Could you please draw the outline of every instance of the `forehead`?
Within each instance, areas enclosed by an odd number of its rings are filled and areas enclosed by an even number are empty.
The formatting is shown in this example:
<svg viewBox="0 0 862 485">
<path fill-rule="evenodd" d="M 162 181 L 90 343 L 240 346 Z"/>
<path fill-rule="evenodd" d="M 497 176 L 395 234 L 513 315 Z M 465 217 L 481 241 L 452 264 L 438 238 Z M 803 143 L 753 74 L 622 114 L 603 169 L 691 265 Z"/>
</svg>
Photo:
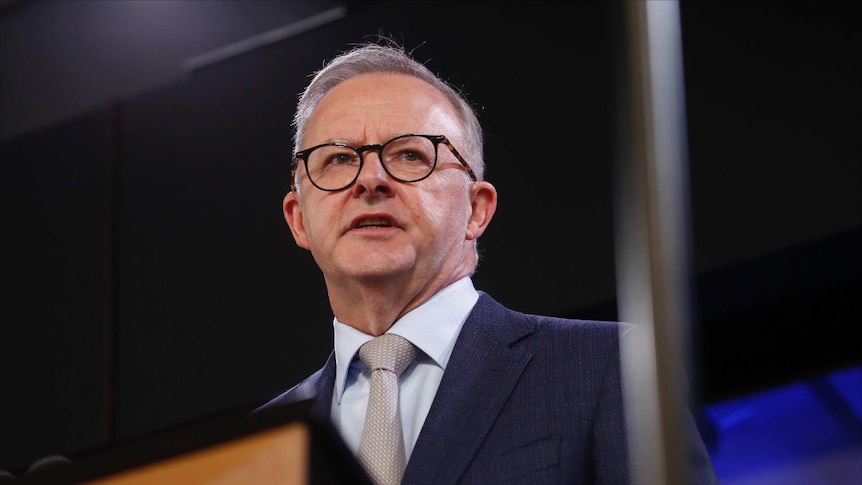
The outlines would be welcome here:
<svg viewBox="0 0 862 485">
<path fill-rule="evenodd" d="M 408 75 L 389 73 L 362 74 L 338 84 L 323 97 L 309 120 L 303 142 L 303 147 L 335 140 L 357 143 L 381 143 L 395 136 L 407 133 L 445 135 L 451 139 L 460 139 L 460 125 L 455 109 L 447 97 L 428 83 Z"/>
</svg>

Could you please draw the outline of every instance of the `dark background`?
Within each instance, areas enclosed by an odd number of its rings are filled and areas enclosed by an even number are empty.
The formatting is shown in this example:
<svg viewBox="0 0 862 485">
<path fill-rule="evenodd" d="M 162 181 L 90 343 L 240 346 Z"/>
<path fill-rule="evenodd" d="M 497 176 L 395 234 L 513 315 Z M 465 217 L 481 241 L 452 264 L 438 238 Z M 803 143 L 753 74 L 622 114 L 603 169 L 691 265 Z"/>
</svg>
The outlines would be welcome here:
<svg viewBox="0 0 862 485">
<path fill-rule="evenodd" d="M 499 188 L 499 212 L 480 244 L 482 258 L 474 283 L 508 306 L 527 312 L 606 319 L 616 318 L 611 185 L 614 155 L 615 45 L 623 35 L 617 2 L 6 2 L 0 18 L 0 190 L 3 290 L 0 335 L 0 468 L 17 470 L 50 453 L 71 455 L 227 412 L 241 412 L 262 403 L 320 367 L 331 348 L 331 318 L 323 282 L 309 255 L 296 247 L 281 214 L 281 198 L 289 188 L 290 122 L 297 95 L 322 62 L 372 33 L 390 33 L 470 97 L 486 129 L 487 178 Z M 860 145 L 859 33 L 849 9 L 836 3 L 817 11 L 810 3 L 683 2 L 681 6 L 688 120 L 696 339 L 694 361 L 700 403 L 713 402 L 861 363 L 858 343 L 862 289 L 862 155 Z M 341 5 L 344 18 L 201 69 L 182 71 L 182 60 Z"/>
</svg>

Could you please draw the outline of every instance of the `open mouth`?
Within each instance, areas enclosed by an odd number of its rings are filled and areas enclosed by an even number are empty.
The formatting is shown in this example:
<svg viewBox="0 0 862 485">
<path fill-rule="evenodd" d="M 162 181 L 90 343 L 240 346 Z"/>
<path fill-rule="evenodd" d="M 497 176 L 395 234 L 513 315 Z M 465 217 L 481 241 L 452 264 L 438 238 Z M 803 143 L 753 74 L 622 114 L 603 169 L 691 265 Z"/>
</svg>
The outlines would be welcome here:
<svg viewBox="0 0 862 485">
<path fill-rule="evenodd" d="M 367 219 L 363 219 L 357 222 L 354 226 L 355 229 L 364 228 L 387 227 L 392 227 L 393 223 L 389 220 L 384 218 L 369 218 Z"/>
</svg>

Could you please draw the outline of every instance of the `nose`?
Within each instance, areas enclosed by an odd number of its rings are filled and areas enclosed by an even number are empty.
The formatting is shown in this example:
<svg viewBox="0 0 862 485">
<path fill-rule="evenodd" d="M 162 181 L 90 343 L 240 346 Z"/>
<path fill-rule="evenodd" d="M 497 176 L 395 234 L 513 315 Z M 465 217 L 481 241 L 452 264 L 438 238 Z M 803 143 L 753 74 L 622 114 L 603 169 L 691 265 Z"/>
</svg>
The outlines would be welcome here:
<svg viewBox="0 0 862 485">
<path fill-rule="evenodd" d="M 360 196 L 366 194 L 382 194 L 388 196 L 392 194 L 392 181 L 382 164 L 379 150 L 368 150 L 363 155 L 363 163 L 355 183 L 352 187 L 353 196 Z"/>
</svg>

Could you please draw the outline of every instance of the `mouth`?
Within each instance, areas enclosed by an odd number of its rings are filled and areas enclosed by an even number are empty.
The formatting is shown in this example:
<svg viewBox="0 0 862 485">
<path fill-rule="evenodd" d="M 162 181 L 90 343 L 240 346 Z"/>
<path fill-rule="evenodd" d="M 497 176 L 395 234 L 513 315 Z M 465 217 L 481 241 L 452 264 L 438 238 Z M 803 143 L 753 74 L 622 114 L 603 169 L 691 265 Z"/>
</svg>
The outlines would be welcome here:
<svg viewBox="0 0 862 485">
<path fill-rule="evenodd" d="M 385 228 L 392 227 L 395 225 L 391 219 L 384 217 L 364 217 L 356 220 L 352 225 L 352 229 L 375 228 Z"/>
</svg>

